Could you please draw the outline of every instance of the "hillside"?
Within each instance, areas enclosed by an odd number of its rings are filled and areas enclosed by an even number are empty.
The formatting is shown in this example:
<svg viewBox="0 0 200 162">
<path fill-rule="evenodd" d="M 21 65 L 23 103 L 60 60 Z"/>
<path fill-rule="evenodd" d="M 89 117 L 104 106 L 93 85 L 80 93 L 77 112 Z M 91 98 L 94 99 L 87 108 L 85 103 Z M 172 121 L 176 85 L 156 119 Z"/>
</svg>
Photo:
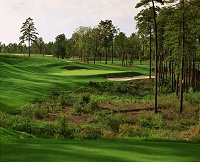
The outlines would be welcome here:
<svg viewBox="0 0 200 162">
<path fill-rule="evenodd" d="M 146 71 L 136 67 L 134 68 L 126 68 L 118 66 L 93 65 L 89 65 L 75 62 L 68 62 L 61 60 L 56 59 L 52 59 L 52 57 L 45 57 L 45 58 L 33 56 L 29 58 L 23 56 L 4 54 L 0 54 L 0 81 L 1 85 L 0 90 L 0 98 L 1 110 L 6 111 L 19 109 L 26 104 L 30 103 L 37 97 L 48 95 L 51 91 L 56 90 L 71 91 L 81 87 L 85 85 L 91 81 L 105 81 L 106 75 L 109 74 L 124 73 L 128 73 L 132 76 L 137 75 L 143 75 L 147 73 Z"/>
</svg>

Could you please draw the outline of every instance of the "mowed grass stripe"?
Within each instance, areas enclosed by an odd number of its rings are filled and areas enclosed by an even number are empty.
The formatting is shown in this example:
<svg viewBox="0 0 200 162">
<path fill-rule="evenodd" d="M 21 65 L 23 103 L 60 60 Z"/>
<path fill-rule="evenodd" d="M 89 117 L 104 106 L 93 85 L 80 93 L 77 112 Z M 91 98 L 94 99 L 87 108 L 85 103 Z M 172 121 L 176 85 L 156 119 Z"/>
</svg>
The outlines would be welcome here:
<svg viewBox="0 0 200 162">
<path fill-rule="evenodd" d="M 2 153 L 1 159 L 6 162 L 17 161 L 24 162 L 28 160 L 30 162 L 54 162 L 52 161 L 60 162 L 64 162 L 68 161 L 73 162 L 104 161 L 104 162 L 108 161 L 127 162 L 137 161 L 144 162 L 153 162 L 168 161 L 172 162 L 193 161 L 198 161 L 200 158 L 199 149 L 200 151 L 200 144 L 191 143 L 169 142 L 156 142 L 121 140 L 97 140 L 93 141 L 81 140 L 65 140 L 61 141 L 57 140 L 33 139 L 27 140 L 17 140 L 12 141 L 4 140 L 1 145 Z"/>
</svg>

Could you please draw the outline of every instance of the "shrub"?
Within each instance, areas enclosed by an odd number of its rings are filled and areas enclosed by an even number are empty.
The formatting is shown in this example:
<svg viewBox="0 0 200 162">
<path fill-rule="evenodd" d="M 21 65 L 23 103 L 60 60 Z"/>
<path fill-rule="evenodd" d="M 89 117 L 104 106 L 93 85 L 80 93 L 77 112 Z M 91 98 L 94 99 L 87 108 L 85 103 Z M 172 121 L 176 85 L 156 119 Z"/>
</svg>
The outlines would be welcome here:
<svg viewBox="0 0 200 162">
<path fill-rule="evenodd" d="M 78 101 L 74 104 L 72 113 L 88 113 L 95 110 L 99 109 L 98 103 L 94 101 L 91 101 L 90 96 L 89 94 L 85 93 L 84 93 Z"/>
<path fill-rule="evenodd" d="M 75 130 L 74 128 L 69 126 L 67 123 L 67 121 L 66 116 L 62 115 L 57 119 L 56 126 L 56 135 L 57 137 L 61 137 L 65 138 L 72 139 L 74 138 L 74 134 Z"/>
<path fill-rule="evenodd" d="M 34 99 L 32 103 L 34 104 L 39 103 L 40 104 L 44 102 L 45 101 L 44 98 L 40 97 L 38 97 Z"/>
<path fill-rule="evenodd" d="M 21 111 L 21 115 L 24 116 L 32 118 L 41 119 L 46 119 L 44 118 L 49 117 L 48 110 L 43 107 L 36 107 L 33 105 L 29 106 L 27 106 L 22 109 Z"/>
<path fill-rule="evenodd" d="M 81 97 L 80 101 L 79 101 L 82 106 L 83 106 L 89 103 L 90 101 L 90 95 L 88 93 L 84 93 Z"/>
<path fill-rule="evenodd" d="M 103 125 L 105 125 L 105 126 L 110 128 L 112 131 L 117 132 L 119 129 L 120 124 L 123 124 L 124 122 L 124 121 L 121 114 L 120 113 L 116 114 L 110 113 L 112 114 L 107 114 L 103 112 L 97 112 L 99 113 L 95 113 L 94 118 L 95 120 Z"/>
<path fill-rule="evenodd" d="M 144 130 L 145 129 L 142 129 L 140 125 L 136 124 L 135 125 L 127 124 L 121 124 L 119 127 L 119 136 L 126 137 L 134 137 L 136 136 L 143 137 L 147 136 Z"/>
<path fill-rule="evenodd" d="M 190 88 L 188 93 L 185 93 L 184 97 L 185 95 L 185 100 L 189 102 L 190 103 L 200 103 L 200 92 L 194 92 L 192 88 Z"/>
<path fill-rule="evenodd" d="M 116 135 L 116 133 L 110 130 L 104 130 L 103 133 L 102 137 L 106 139 L 114 138 Z"/>
<path fill-rule="evenodd" d="M 54 136 L 56 134 L 56 130 L 57 128 L 55 124 L 54 123 L 44 122 L 37 122 L 32 128 L 32 134 L 38 135 L 41 136 Z"/>
<path fill-rule="evenodd" d="M 142 126 L 143 127 L 149 128 L 153 128 L 158 129 L 163 127 L 164 125 L 164 121 L 161 115 L 160 114 L 156 114 L 152 113 L 150 114 L 143 114 L 138 117 L 138 124 Z"/>
<path fill-rule="evenodd" d="M 101 128 L 97 125 L 84 125 L 79 129 L 80 130 L 76 132 L 76 136 L 75 136 L 76 138 L 85 139 L 97 139 L 101 138 L 102 134 L 102 132 Z"/>
</svg>

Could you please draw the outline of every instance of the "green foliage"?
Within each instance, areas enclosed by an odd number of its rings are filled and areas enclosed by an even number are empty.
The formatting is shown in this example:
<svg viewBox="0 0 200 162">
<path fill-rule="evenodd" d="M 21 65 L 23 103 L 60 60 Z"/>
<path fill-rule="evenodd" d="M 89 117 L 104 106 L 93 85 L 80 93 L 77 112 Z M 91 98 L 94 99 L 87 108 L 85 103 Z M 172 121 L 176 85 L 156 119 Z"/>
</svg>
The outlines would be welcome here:
<svg viewBox="0 0 200 162">
<path fill-rule="evenodd" d="M 194 93 L 193 88 L 190 88 L 188 93 L 185 93 L 184 97 L 185 95 L 185 100 L 191 103 L 200 103 L 200 92 L 195 92 Z"/>
<path fill-rule="evenodd" d="M 88 93 L 85 93 L 81 95 L 80 100 L 79 98 L 73 106 L 73 113 L 72 111 L 73 114 L 80 113 L 78 114 L 84 113 L 88 113 L 92 111 L 100 109 L 99 108 L 98 103 L 95 101 L 91 101 L 90 96 Z"/>
<path fill-rule="evenodd" d="M 75 138 L 84 139 L 91 139 L 89 140 L 96 139 L 100 139 L 102 135 L 102 131 L 101 127 L 98 126 L 100 125 L 95 125 L 95 124 L 93 125 L 84 125 L 80 127 L 77 131 L 75 135 Z"/>
<path fill-rule="evenodd" d="M 141 114 L 138 118 L 138 124 L 142 126 L 143 127 L 149 128 L 153 128 L 158 129 L 163 128 L 164 124 L 165 124 L 164 120 L 160 114 L 155 114 L 151 113 L 149 114 Z"/>
<path fill-rule="evenodd" d="M 94 119 L 99 123 L 106 127 L 107 127 L 113 131 L 116 132 L 120 131 L 119 130 L 119 127 L 121 123 L 122 125 L 125 121 L 124 122 L 122 115 L 118 113 L 119 114 L 112 114 L 114 113 L 108 114 L 104 112 L 98 112 L 94 114 Z"/>
<path fill-rule="evenodd" d="M 33 19 L 29 17 L 30 18 L 27 18 L 25 22 L 24 21 L 22 28 L 21 26 L 21 31 L 20 31 L 22 34 L 23 35 L 19 38 L 21 42 L 19 43 L 24 43 L 24 41 L 28 41 L 29 49 L 29 58 L 30 56 L 30 46 L 31 42 L 34 42 L 37 38 L 38 32 L 37 34 L 36 29 L 34 25 Z"/>
<path fill-rule="evenodd" d="M 152 95 L 153 95 L 153 84 L 151 81 L 147 80 L 134 80 L 136 81 L 118 82 L 90 82 L 86 88 L 81 89 L 81 91 L 85 91 L 93 93 L 109 94 L 111 96 L 117 95 L 115 96 L 123 95 L 130 96 L 135 98 L 139 98 L 139 99 L 145 96 Z"/>
<path fill-rule="evenodd" d="M 64 138 L 73 139 L 75 134 L 74 131 L 75 133 L 75 128 L 72 128 L 74 127 L 68 125 L 67 122 L 66 116 L 62 115 L 57 119 L 56 125 L 55 123 L 56 127 L 56 134 L 54 136 L 61 138 Z"/>
<path fill-rule="evenodd" d="M 41 107 L 39 106 L 37 107 L 33 105 L 32 106 L 28 106 L 24 107 L 21 111 L 21 115 L 24 116 L 30 117 L 31 118 L 40 119 L 44 119 L 48 117 L 49 117 L 49 110 L 42 106 Z"/>
<path fill-rule="evenodd" d="M 123 138 L 126 137 L 137 137 L 137 136 L 141 138 L 142 137 L 146 137 L 148 136 L 146 132 L 147 131 L 143 131 L 145 130 L 141 128 L 138 124 L 132 125 L 133 124 L 129 124 L 125 123 L 127 124 L 121 124 L 119 127 L 119 136 Z"/>
<path fill-rule="evenodd" d="M 53 51 L 55 55 L 57 58 L 62 58 L 63 60 L 66 56 L 66 38 L 64 34 L 61 34 L 59 35 L 55 38 L 56 40 L 53 45 Z"/>
<path fill-rule="evenodd" d="M 13 116 L 5 113 L 1 113 L 0 116 L 0 127 L 8 128 L 14 130 L 28 133 L 38 136 L 36 135 L 43 136 L 48 136 L 53 137 L 53 136 L 61 138 L 74 138 L 74 134 L 75 130 L 73 127 L 68 126 L 65 116 L 60 116 L 57 121 L 58 122 L 41 122 L 37 120 L 31 118 L 18 115 Z"/>
</svg>

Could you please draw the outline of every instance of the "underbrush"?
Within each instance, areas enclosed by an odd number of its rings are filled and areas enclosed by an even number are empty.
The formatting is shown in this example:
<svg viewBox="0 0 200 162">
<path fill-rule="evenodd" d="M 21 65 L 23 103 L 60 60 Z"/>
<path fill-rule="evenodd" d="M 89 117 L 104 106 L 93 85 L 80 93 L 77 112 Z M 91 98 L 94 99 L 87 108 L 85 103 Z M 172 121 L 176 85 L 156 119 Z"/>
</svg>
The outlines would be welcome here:
<svg viewBox="0 0 200 162">
<path fill-rule="evenodd" d="M 31 105 L 27 105 L 20 111 L 9 113 L 0 112 L 0 127 L 8 128 L 14 130 L 25 132 L 36 136 L 75 139 L 89 139 L 112 138 L 131 138 L 135 137 L 151 139 L 184 140 L 193 140 L 195 141 L 199 139 L 199 100 L 195 100 L 198 98 L 199 92 L 189 92 L 185 97 L 183 113 L 179 115 L 179 100 L 174 94 L 164 95 L 159 95 L 158 99 L 159 103 L 159 113 L 153 113 L 153 101 L 151 98 L 145 99 L 149 90 L 148 96 L 152 94 L 152 83 L 146 80 L 144 81 L 136 81 L 119 83 L 115 82 L 96 83 L 90 82 L 89 85 L 74 92 L 69 93 L 54 91 L 46 98 L 36 98 Z M 135 98 L 142 97 L 144 102 L 136 102 Z M 132 96 L 132 100 L 126 100 Z M 119 88 L 124 85 L 126 87 Z M 115 96 L 119 96 L 116 99 Z"/>
<path fill-rule="evenodd" d="M 137 98 L 141 98 L 145 96 L 147 96 L 153 94 L 153 83 L 149 80 L 139 80 L 141 81 L 134 80 L 136 81 L 120 82 L 90 82 L 87 86 L 82 89 L 81 90 L 80 88 L 78 92 L 87 91 L 85 92 L 90 92 L 94 94 L 106 94 L 114 96 L 114 95 L 119 96 L 119 95 L 130 96 Z"/>
</svg>

